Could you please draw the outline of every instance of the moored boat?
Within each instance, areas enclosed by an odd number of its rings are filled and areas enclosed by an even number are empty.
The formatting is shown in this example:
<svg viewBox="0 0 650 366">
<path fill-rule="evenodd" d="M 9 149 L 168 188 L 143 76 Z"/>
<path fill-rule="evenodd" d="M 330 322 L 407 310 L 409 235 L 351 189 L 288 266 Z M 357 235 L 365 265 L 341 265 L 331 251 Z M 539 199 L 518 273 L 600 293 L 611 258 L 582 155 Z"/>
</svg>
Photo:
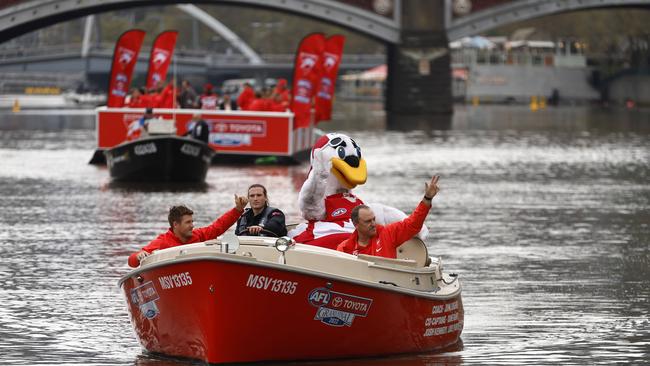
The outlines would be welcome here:
<svg viewBox="0 0 650 366">
<path fill-rule="evenodd" d="M 323 248 L 300 244 L 290 245 L 288 238 L 238 237 L 234 243 L 222 237 L 213 241 L 170 248 L 156 252 L 142 261 L 141 265 L 118 281 L 126 296 L 130 316 L 140 342 L 147 351 L 217 363 L 282 360 L 305 360 L 376 356 L 399 353 L 422 352 L 446 348 L 458 342 L 463 326 L 463 311 L 460 282 L 454 274 L 443 274 L 441 261 L 422 256 L 418 251 L 398 250 L 402 257 L 412 255 L 413 259 L 391 259 L 363 255 L 355 256 Z"/>
</svg>

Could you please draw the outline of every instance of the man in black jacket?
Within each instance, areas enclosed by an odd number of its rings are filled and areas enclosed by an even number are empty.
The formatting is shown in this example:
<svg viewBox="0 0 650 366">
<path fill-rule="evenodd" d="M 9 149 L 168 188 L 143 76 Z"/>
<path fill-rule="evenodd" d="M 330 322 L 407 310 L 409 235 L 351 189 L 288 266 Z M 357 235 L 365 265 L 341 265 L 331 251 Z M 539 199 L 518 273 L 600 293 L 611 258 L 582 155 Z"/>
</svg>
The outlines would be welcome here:
<svg viewBox="0 0 650 366">
<path fill-rule="evenodd" d="M 235 231 L 236 235 L 267 236 L 274 236 L 279 237 L 287 235 L 284 213 L 280 210 L 269 206 L 266 188 L 260 184 L 252 184 L 248 190 L 248 196 L 250 207 L 240 217 L 237 222 L 237 226 Z"/>
<path fill-rule="evenodd" d="M 193 138 L 207 143 L 209 142 L 210 128 L 206 121 L 202 119 L 199 113 L 193 115 L 188 126 L 188 129 L 184 136 L 189 136 Z"/>
<path fill-rule="evenodd" d="M 197 108 L 198 106 L 197 100 L 198 98 L 196 91 L 193 88 L 188 80 L 183 80 L 182 83 L 181 92 L 178 97 L 178 101 L 181 108 Z"/>
<path fill-rule="evenodd" d="M 230 94 L 229 93 L 225 93 L 222 100 L 219 104 L 219 109 L 221 110 L 225 110 L 229 111 L 232 110 L 236 110 L 238 109 L 236 101 L 232 99 Z"/>
</svg>

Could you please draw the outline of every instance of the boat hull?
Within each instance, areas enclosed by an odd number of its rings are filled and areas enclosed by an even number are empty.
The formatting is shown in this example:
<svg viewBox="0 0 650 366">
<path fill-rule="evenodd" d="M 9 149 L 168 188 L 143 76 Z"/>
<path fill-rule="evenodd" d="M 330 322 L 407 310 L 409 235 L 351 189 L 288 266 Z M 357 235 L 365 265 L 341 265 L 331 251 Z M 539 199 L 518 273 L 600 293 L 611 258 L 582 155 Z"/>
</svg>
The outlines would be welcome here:
<svg viewBox="0 0 650 366">
<path fill-rule="evenodd" d="M 139 139 L 121 144 L 104 152 L 111 176 L 115 181 L 160 182 L 201 182 L 205 180 L 214 152 L 206 143 L 194 139 L 175 136 L 158 136 Z"/>
<path fill-rule="evenodd" d="M 368 284 L 330 276 L 239 261 L 199 258 L 136 271 L 124 278 L 121 285 L 127 299 L 130 316 L 140 342 L 147 351 L 217 363 L 287 360 L 305 360 L 376 356 L 390 354 L 432 351 L 454 345 L 459 339 L 463 324 L 463 309 L 460 291 L 452 296 L 436 297 L 429 293 L 418 294 L 414 291 L 401 291 L 390 285 Z"/>
</svg>

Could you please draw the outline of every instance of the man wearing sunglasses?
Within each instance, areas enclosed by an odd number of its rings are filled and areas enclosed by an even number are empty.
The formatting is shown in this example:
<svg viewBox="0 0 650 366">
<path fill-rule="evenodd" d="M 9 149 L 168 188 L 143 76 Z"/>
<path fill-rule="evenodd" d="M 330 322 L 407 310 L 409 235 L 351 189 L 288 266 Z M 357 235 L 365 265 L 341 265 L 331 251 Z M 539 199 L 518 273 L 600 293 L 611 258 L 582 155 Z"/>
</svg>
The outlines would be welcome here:
<svg viewBox="0 0 650 366">
<path fill-rule="evenodd" d="M 337 250 L 355 255 L 364 254 L 392 258 L 396 258 L 396 250 L 400 245 L 414 236 L 419 232 L 431 207 L 431 201 L 439 191 L 437 184 L 440 176 L 433 176 L 429 184 L 425 184 L 425 191 L 424 196 L 412 214 L 403 220 L 386 225 L 378 225 L 375 221 L 375 215 L 371 209 L 365 205 L 361 205 L 354 208 L 351 214 L 351 219 L 355 229 L 349 238 L 338 245 Z"/>
</svg>

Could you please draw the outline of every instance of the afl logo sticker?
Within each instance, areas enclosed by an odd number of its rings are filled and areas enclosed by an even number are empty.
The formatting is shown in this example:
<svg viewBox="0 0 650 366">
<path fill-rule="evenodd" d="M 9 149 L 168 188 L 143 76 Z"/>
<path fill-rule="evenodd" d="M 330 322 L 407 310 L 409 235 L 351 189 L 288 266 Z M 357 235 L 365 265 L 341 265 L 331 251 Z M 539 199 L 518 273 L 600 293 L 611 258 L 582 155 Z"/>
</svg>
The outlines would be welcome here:
<svg viewBox="0 0 650 366">
<path fill-rule="evenodd" d="M 351 326 L 356 316 L 365 317 L 367 316 L 373 300 L 353 295 L 332 291 L 327 288 L 320 287 L 312 290 L 308 296 L 308 302 L 317 309 L 314 319 L 320 321 L 324 324 L 336 327 Z"/>
<path fill-rule="evenodd" d="M 337 217 L 345 214 L 346 212 L 347 214 L 347 209 L 343 208 L 338 208 L 332 212 L 332 217 Z"/>
<path fill-rule="evenodd" d="M 329 303 L 331 295 L 329 290 L 325 288 L 316 288 L 311 291 L 308 297 L 309 301 L 311 305 L 317 307 L 325 305 Z"/>
</svg>

